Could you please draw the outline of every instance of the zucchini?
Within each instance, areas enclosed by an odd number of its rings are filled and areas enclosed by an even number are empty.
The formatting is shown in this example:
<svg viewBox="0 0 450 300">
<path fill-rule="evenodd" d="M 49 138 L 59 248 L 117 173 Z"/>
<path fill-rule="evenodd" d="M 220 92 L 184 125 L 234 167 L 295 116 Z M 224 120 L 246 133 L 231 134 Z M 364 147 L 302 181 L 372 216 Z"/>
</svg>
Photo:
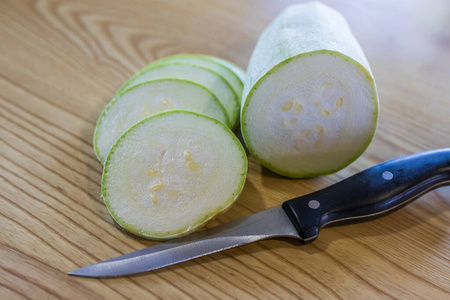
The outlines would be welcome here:
<svg viewBox="0 0 450 300">
<path fill-rule="evenodd" d="M 281 175 L 294 178 L 310 177 L 333 173 L 345 167 L 361 155 L 369 145 L 376 131 L 378 116 L 378 98 L 374 79 L 366 58 L 343 16 L 332 8 L 317 2 L 288 6 L 265 30 L 260 37 L 249 62 L 242 100 L 241 115 L 241 128 L 243 137 L 250 153 L 267 168 Z"/>
</svg>

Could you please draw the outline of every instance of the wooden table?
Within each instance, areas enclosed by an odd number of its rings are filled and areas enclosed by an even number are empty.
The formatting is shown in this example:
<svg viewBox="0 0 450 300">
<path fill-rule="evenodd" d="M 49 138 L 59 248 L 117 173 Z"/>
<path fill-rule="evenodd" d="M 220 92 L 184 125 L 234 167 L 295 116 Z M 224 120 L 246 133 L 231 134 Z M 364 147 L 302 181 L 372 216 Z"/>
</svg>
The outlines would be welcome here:
<svg viewBox="0 0 450 300">
<path fill-rule="evenodd" d="M 391 298 L 414 299 L 450 299 L 449 226 L 450 187 L 446 187 L 429 193 L 394 214 L 369 223 L 326 229 L 313 244 L 301 247 L 296 241 L 268 240 L 137 276 L 104 280 L 78 278 L 65 275 L 70 270 L 156 244 L 152 242 L 125 234 L 116 228 L 100 198 L 101 167 L 92 151 L 92 138 L 97 117 L 121 84 L 138 69 L 157 58 L 176 53 L 203 53 L 226 58 L 245 68 L 259 34 L 286 5 L 296 1 L 169 1 L 119 0 L 41 1 L 3 0 L 0 6 L 0 299 L 211 299 L 215 298 L 260 299 L 290 298 L 321 299 L 378 299 Z M 324 1 L 344 14 L 366 54 L 377 82 L 381 107 L 379 127 L 373 142 L 365 154 L 349 167 L 333 175 L 304 180 L 288 180 L 265 170 L 250 156 L 248 179 L 242 196 L 229 212 L 218 218 L 211 227 L 281 204 L 285 200 L 318 190 L 382 161 L 412 153 L 450 146 L 450 3 L 446 1 L 384 1 Z"/>
</svg>

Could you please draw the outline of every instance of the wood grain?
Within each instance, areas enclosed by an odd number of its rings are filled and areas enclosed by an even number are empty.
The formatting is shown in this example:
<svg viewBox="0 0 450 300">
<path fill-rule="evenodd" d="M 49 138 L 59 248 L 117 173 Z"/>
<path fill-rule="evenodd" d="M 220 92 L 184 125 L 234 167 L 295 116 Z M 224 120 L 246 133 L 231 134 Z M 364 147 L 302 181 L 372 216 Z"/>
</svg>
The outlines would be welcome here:
<svg viewBox="0 0 450 300">
<path fill-rule="evenodd" d="M 0 206 L 0 299 L 307 299 L 450 299 L 449 229 L 450 188 L 445 187 L 427 194 L 394 214 L 372 222 L 324 230 L 313 244 L 301 247 L 295 241 L 269 240 L 234 249 L 137 276 L 104 280 L 76 278 L 65 275 L 70 270 L 156 244 L 124 233 L 115 227 L 100 197 L 101 166 L 91 149 L 95 123 L 102 109 L 122 83 L 142 66 L 158 58 L 175 53 L 202 53 L 223 57 L 245 68 L 259 34 L 283 8 L 294 1 L 155 1 L 133 0 L 67 1 L 45 0 L 34 1 L 0 0 Z M 266 170 L 250 157 L 248 178 L 242 196 L 231 210 L 214 221 L 213 226 L 246 216 L 280 204 L 288 199 L 318 190 L 382 161 L 412 153 L 450 146 L 450 6 L 448 1 L 323 1 L 344 14 L 367 56 L 377 83 L 381 107 L 379 127 L 373 142 L 365 154 L 349 167 L 333 175 L 303 180 L 288 180 Z"/>
</svg>

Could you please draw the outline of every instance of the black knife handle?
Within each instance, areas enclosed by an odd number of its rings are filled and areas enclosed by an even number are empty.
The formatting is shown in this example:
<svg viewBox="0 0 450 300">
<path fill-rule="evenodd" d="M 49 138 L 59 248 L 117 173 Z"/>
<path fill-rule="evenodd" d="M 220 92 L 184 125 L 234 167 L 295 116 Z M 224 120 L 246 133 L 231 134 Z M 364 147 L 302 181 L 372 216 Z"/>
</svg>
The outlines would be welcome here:
<svg viewBox="0 0 450 300">
<path fill-rule="evenodd" d="M 386 215 L 411 202 L 430 190 L 450 183 L 450 148 L 415 154 L 391 160 L 367 169 L 333 185 L 319 191 L 284 202 L 282 206 L 302 238 L 302 243 L 306 244 L 312 242 L 317 237 L 320 230 L 325 227 L 368 221 Z"/>
</svg>

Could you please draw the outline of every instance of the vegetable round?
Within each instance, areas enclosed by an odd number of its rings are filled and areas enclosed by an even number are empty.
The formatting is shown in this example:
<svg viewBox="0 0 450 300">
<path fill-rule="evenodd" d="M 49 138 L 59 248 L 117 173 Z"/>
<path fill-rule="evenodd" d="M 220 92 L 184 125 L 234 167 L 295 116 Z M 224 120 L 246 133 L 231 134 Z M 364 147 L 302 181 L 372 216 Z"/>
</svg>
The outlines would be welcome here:
<svg viewBox="0 0 450 300">
<path fill-rule="evenodd" d="M 363 153 L 370 143 L 376 130 L 378 115 L 378 101 L 375 84 L 370 68 L 362 51 L 344 19 L 338 12 L 318 2 L 289 6 L 276 18 L 262 34 L 252 55 L 249 65 L 243 95 L 241 115 L 241 127 L 243 136 L 250 153 L 269 169 L 284 176 L 297 178 L 323 175 L 335 172 L 348 165 Z"/>
<path fill-rule="evenodd" d="M 235 201 L 243 188 L 247 171 L 247 160 L 245 151 L 239 141 L 229 129 L 220 122 L 211 118 L 191 112 L 183 111 L 170 111 L 147 118 L 132 127 L 120 137 L 112 148 L 105 163 L 102 181 L 102 195 L 109 212 L 119 225 L 130 232 L 150 239 L 167 239 L 184 235 L 199 228 L 218 214 L 228 209 Z"/>
</svg>

